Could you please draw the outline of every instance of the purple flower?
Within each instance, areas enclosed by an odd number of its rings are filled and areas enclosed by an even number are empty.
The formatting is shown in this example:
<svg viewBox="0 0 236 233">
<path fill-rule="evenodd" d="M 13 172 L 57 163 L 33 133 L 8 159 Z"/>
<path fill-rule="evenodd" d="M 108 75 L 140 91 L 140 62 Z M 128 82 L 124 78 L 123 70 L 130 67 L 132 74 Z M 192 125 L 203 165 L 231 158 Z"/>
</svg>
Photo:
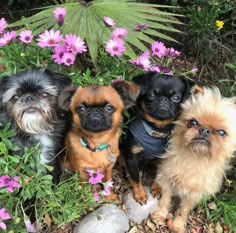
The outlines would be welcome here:
<svg viewBox="0 0 236 233">
<path fill-rule="evenodd" d="M 158 41 L 154 42 L 151 46 L 153 56 L 154 55 L 159 56 L 157 57 L 161 58 L 165 55 L 166 49 L 165 45 L 164 44 L 164 43 Z"/>
<path fill-rule="evenodd" d="M 149 25 L 145 24 L 141 25 L 143 24 L 139 24 L 135 26 L 134 29 L 135 30 L 140 31 L 144 30 L 148 28 L 148 26 Z"/>
<path fill-rule="evenodd" d="M 23 43 L 27 44 L 31 43 L 31 42 L 33 38 L 32 31 L 30 30 L 23 30 L 25 31 L 21 31 L 19 36 L 21 37 L 19 38 Z"/>
<path fill-rule="evenodd" d="M 64 21 L 64 17 L 66 16 L 67 12 L 67 10 L 65 8 L 61 7 L 57 7 L 53 12 L 54 16 L 57 20 L 58 25 L 61 26 L 62 26 L 62 25 Z"/>
<path fill-rule="evenodd" d="M 4 46 L 8 44 L 14 39 L 15 39 L 16 35 L 16 32 L 14 31 L 10 31 L 5 33 L 4 33 L 2 38 L 0 38 L 0 47 L 3 46 Z"/>
<path fill-rule="evenodd" d="M 93 193 L 94 200 L 97 202 L 99 202 L 100 198 L 99 193 L 95 192 L 96 193 Z"/>
<path fill-rule="evenodd" d="M 168 75 L 173 75 L 173 73 L 170 68 L 166 67 L 160 67 L 160 71 L 165 74 Z"/>
<path fill-rule="evenodd" d="M 150 66 L 149 69 L 150 71 L 154 71 L 160 73 L 160 68 L 157 66 Z"/>
<path fill-rule="evenodd" d="M 135 60 L 131 60 L 130 62 L 135 65 L 142 68 L 146 71 L 148 71 L 151 65 L 150 57 L 150 53 L 148 50 L 146 51 L 142 54 Z"/>
<path fill-rule="evenodd" d="M 66 45 L 64 44 L 59 44 L 55 45 L 55 46 L 53 50 L 54 54 L 53 53 L 52 57 L 57 64 L 61 64 L 63 63 L 62 58 L 65 52 L 67 52 L 66 49 Z"/>
<path fill-rule="evenodd" d="M 0 35 L 2 33 L 7 26 L 8 25 L 5 19 L 6 18 L 1 18 L 0 21 Z"/>
<path fill-rule="evenodd" d="M 41 34 L 40 33 L 38 40 L 37 38 L 38 43 L 37 43 L 39 47 L 43 48 L 46 47 L 54 47 L 59 42 L 63 40 L 63 36 L 61 35 L 59 30 L 55 31 L 54 30 L 54 29 L 49 30 L 51 31 L 45 30 L 45 32 Z"/>
<path fill-rule="evenodd" d="M 11 178 L 11 177 L 7 175 L 4 175 L 0 177 L 0 188 L 2 187 L 6 187 L 7 192 L 13 192 L 14 190 L 14 188 L 19 188 L 22 186 L 17 182 L 19 181 L 19 177 L 17 176 L 16 176 L 13 178 Z"/>
<path fill-rule="evenodd" d="M 75 60 L 76 59 L 74 54 L 67 52 L 65 53 L 64 53 L 61 60 L 64 65 L 69 66 L 73 64 L 74 64 Z"/>
<path fill-rule="evenodd" d="M 28 233 L 29 231 L 31 233 L 36 232 L 36 224 L 35 223 L 31 223 L 31 221 L 27 218 L 29 217 L 25 217 L 24 222 Z"/>
<path fill-rule="evenodd" d="M 74 34 L 66 34 L 65 39 L 67 51 L 73 53 L 73 54 L 82 53 L 87 51 L 87 48 L 86 48 L 84 40 L 83 40 L 79 37 Z"/>
<path fill-rule="evenodd" d="M 195 74 L 198 70 L 198 68 L 197 67 L 193 67 L 191 70 L 191 73 Z"/>
<path fill-rule="evenodd" d="M 128 30 L 124 28 L 117 28 L 113 30 L 112 33 L 112 38 L 115 39 L 116 38 L 121 39 L 126 36 L 128 35 Z"/>
<path fill-rule="evenodd" d="M 6 220 L 11 219 L 11 215 L 9 213 L 5 212 L 6 209 L 5 208 L 1 208 L 0 211 L 0 229 L 1 229 L 5 230 L 6 228 L 6 224 L 1 220 Z"/>
<path fill-rule="evenodd" d="M 116 24 L 113 19 L 109 18 L 111 17 L 104 16 L 103 19 L 106 26 L 111 27 L 115 25 Z"/>
<path fill-rule="evenodd" d="M 125 46 L 124 41 L 120 39 L 114 38 L 116 39 L 112 39 L 106 42 L 106 44 L 105 48 L 108 53 L 112 56 L 121 56 L 126 49 Z"/>
<path fill-rule="evenodd" d="M 107 196 L 110 194 L 110 189 L 112 188 L 113 184 L 112 180 L 110 178 L 104 185 L 104 190 L 102 191 L 102 195 Z"/>
<path fill-rule="evenodd" d="M 100 171 L 99 169 L 96 171 L 92 170 L 94 169 L 87 168 L 85 169 L 84 169 L 88 174 L 90 176 L 89 181 L 91 184 L 96 184 L 102 182 L 102 180 L 104 176 Z"/>
<path fill-rule="evenodd" d="M 171 58 L 175 58 L 179 56 L 180 54 L 181 53 L 173 48 L 167 48 L 166 51 L 166 55 Z"/>
</svg>

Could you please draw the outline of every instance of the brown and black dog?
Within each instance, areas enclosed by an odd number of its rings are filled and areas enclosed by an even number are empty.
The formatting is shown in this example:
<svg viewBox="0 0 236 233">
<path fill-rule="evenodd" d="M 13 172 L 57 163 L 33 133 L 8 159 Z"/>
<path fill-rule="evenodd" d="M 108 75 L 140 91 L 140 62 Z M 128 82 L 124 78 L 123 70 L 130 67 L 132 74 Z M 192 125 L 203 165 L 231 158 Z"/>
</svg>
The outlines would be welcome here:
<svg viewBox="0 0 236 233">
<path fill-rule="evenodd" d="M 70 110 L 72 114 L 72 127 L 65 139 L 66 152 L 65 161 L 72 169 L 79 173 L 80 181 L 84 181 L 88 180 L 88 175 L 85 169 L 91 169 L 95 170 L 99 169 L 104 175 L 104 182 L 112 178 L 112 170 L 117 158 L 119 155 L 119 140 L 121 133 L 122 114 L 123 110 L 134 105 L 139 92 L 139 86 L 133 83 L 125 81 L 118 81 L 108 86 L 94 85 L 83 88 L 79 86 L 76 90 L 70 101 Z M 115 194 L 112 190 L 107 197 L 108 200 L 113 200 L 117 198 Z M 69 94 L 65 92 L 64 95 L 66 100 L 70 94 Z M 73 93 L 70 89 L 68 93 Z"/>
<path fill-rule="evenodd" d="M 149 170 L 149 168 L 155 166 L 158 159 L 162 159 L 162 155 L 165 151 L 168 140 L 174 125 L 174 122 L 177 118 L 180 112 L 180 107 L 184 100 L 189 97 L 191 88 L 194 85 L 186 79 L 180 77 L 161 74 L 154 72 L 149 72 L 136 76 L 133 80 L 133 82 L 140 86 L 140 93 L 137 99 L 136 104 L 137 116 L 128 126 L 125 139 L 121 146 L 121 150 L 125 160 L 130 182 L 133 192 L 134 199 L 142 205 L 147 202 L 147 194 L 143 187 L 139 173 L 139 171 L 145 170 Z"/>
</svg>

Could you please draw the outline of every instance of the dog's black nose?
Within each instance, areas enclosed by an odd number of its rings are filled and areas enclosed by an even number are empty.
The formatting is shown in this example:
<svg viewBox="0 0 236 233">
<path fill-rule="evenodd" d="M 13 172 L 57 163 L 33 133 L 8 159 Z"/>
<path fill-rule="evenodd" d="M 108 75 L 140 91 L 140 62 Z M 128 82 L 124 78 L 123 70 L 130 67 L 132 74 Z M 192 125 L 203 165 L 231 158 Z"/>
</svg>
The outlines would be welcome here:
<svg viewBox="0 0 236 233">
<path fill-rule="evenodd" d="M 199 130 L 199 133 L 203 136 L 209 136 L 211 134 L 211 130 L 205 127 L 201 127 Z"/>
<path fill-rule="evenodd" d="M 168 98 L 164 96 L 162 96 L 159 98 L 160 102 L 165 102 L 163 103 L 168 102 Z"/>
<path fill-rule="evenodd" d="M 30 103 L 31 102 L 35 102 L 36 101 L 36 97 L 31 95 L 28 95 L 24 97 L 24 101 Z"/>
</svg>

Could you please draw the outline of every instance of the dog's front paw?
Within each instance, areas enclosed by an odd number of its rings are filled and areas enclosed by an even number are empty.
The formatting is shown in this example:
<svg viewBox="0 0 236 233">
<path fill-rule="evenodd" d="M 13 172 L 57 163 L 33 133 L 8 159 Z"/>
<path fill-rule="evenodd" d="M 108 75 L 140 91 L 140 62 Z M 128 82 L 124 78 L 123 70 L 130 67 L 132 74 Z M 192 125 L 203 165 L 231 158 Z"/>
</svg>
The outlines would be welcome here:
<svg viewBox="0 0 236 233">
<path fill-rule="evenodd" d="M 172 229 L 170 229 L 174 232 L 179 233 L 184 233 L 185 231 L 185 223 L 186 223 L 181 216 L 177 216 L 174 220 L 173 222 Z"/>
<path fill-rule="evenodd" d="M 166 215 L 163 214 L 160 210 L 161 209 L 157 209 L 156 211 L 151 214 L 151 217 L 155 224 L 158 225 L 164 225 L 166 222 Z"/>
<path fill-rule="evenodd" d="M 135 192 L 134 192 L 133 196 L 134 194 L 134 199 L 141 205 L 146 204 L 147 200 L 147 196 L 146 191 L 142 188 L 143 189 L 139 189 L 138 193 L 137 191 Z"/>
<path fill-rule="evenodd" d="M 159 185 L 155 182 L 154 182 L 151 187 L 151 192 L 152 196 L 158 198 L 156 199 L 160 199 L 161 195 L 161 189 Z"/>
</svg>

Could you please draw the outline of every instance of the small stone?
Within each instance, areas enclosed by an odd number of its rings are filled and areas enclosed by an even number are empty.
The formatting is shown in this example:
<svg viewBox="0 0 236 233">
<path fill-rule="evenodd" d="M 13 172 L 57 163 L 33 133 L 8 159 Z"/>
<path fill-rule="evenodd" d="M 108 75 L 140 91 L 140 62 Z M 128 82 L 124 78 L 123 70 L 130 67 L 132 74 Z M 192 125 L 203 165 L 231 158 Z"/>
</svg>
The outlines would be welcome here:
<svg viewBox="0 0 236 233">
<path fill-rule="evenodd" d="M 150 192 L 150 187 L 144 187 L 147 193 L 147 195 L 148 199 L 146 204 L 142 205 L 135 201 L 133 197 L 132 191 L 130 189 L 124 200 L 124 204 L 126 207 L 128 217 L 129 215 L 130 220 L 134 222 L 139 224 L 149 216 L 157 207 L 157 202 L 158 204 L 157 198 L 153 198 L 152 194 Z"/>
<path fill-rule="evenodd" d="M 116 205 L 112 204 L 104 204 L 104 205 L 100 207 L 93 212 L 86 216 L 78 223 L 73 232 L 74 233 L 95 233 L 93 232 L 102 233 L 123 233 L 129 230 L 129 219 L 125 212 L 117 207 Z"/>
</svg>

